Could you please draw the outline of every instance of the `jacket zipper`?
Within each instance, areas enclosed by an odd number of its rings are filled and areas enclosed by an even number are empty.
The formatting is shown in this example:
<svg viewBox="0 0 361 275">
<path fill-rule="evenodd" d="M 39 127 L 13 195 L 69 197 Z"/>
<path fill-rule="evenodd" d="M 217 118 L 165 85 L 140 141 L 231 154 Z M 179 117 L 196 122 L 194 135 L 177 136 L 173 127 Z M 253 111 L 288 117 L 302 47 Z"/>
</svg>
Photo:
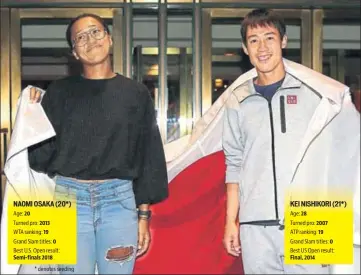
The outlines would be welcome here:
<svg viewBox="0 0 361 275">
<path fill-rule="evenodd" d="M 274 196 L 275 208 L 276 220 L 279 220 L 278 209 L 278 198 L 276 173 L 275 156 L 275 141 L 274 134 L 273 115 L 272 107 L 271 105 L 271 101 L 268 101 L 269 113 L 270 117 L 271 135 L 272 156 L 273 175 L 274 187 Z"/>
<path fill-rule="evenodd" d="M 259 96 L 267 101 L 267 105 L 268 105 L 270 120 L 271 136 L 271 140 L 272 160 L 273 180 L 274 186 L 274 200 L 275 214 L 276 218 L 277 219 L 268 221 L 268 222 L 264 221 L 265 223 L 269 223 L 271 225 L 279 225 L 278 201 L 277 180 L 276 175 L 275 154 L 275 142 L 274 133 L 273 114 L 271 102 L 271 101 L 267 100 L 265 97 L 260 94 L 257 94 L 259 93 L 248 96 L 245 100 L 253 96 Z M 253 224 L 258 222 L 256 221 L 252 221 L 250 222 L 240 223 L 242 224 Z M 277 89 L 276 93 L 279 91 Z M 276 222 L 277 224 L 274 223 Z"/>
</svg>

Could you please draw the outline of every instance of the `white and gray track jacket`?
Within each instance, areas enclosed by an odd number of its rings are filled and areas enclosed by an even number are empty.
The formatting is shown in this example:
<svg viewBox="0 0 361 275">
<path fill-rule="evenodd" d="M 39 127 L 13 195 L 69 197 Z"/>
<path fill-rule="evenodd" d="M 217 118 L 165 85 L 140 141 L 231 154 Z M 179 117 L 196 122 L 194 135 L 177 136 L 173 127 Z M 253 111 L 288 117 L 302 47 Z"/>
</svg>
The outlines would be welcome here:
<svg viewBox="0 0 361 275">
<path fill-rule="evenodd" d="M 223 148 L 226 160 L 226 182 L 230 183 L 235 182 L 240 184 L 240 205 L 239 218 L 241 223 L 256 223 L 274 225 L 282 225 L 284 218 L 286 193 L 290 186 L 297 187 L 293 190 L 315 192 L 335 192 L 339 190 L 351 192 L 355 198 L 354 204 L 359 204 L 360 168 L 360 117 L 351 100 L 348 87 L 332 79 L 318 73 L 302 65 L 284 59 L 286 74 L 285 80 L 270 102 L 254 90 L 253 79 L 256 75 L 255 70 L 247 73 L 247 77 L 241 77 L 242 81 L 233 86 L 226 105 L 223 128 Z M 354 214 L 355 228 L 355 243 L 359 243 L 359 209 Z"/>
</svg>

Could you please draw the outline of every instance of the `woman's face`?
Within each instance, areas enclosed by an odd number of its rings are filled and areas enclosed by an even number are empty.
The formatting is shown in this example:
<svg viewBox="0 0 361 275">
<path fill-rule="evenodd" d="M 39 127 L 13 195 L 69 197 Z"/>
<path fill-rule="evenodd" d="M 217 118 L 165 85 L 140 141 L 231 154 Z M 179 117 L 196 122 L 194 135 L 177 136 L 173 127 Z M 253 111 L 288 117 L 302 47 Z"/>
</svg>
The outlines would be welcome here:
<svg viewBox="0 0 361 275">
<path fill-rule="evenodd" d="M 110 51 L 112 44 L 112 40 L 110 36 L 106 31 L 103 26 L 101 22 L 96 19 L 92 17 L 85 17 L 76 21 L 73 25 L 71 29 L 71 37 L 73 44 L 73 54 L 82 64 L 87 65 L 96 65 L 105 61 L 109 57 Z"/>
</svg>

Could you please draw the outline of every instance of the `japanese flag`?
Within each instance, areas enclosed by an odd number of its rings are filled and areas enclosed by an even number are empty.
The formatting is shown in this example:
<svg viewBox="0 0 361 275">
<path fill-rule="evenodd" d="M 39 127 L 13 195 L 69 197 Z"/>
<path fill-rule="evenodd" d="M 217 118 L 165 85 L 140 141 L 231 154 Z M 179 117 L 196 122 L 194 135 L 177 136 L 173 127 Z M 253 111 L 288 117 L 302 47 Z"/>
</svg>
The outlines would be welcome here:
<svg viewBox="0 0 361 275">
<path fill-rule="evenodd" d="M 202 117 L 195 126 L 191 134 L 166 145 L 165 150 L 167 162 L 169 182 L 169 199 L 152 207 L 153 215 L 150 223 L 152 239 L 148 252 L 135 263 L 135 274 L 243 274 L 241 257 L 237 258 L 227 254 L 222 242 L 224 232 L 226 207 L 225 160 L 222 148 L 222 134 L 224 107 L 232 89 L 243 79 L 247 78 L 250 74 L 245 74 L 228 88 Z"/>
</svg>

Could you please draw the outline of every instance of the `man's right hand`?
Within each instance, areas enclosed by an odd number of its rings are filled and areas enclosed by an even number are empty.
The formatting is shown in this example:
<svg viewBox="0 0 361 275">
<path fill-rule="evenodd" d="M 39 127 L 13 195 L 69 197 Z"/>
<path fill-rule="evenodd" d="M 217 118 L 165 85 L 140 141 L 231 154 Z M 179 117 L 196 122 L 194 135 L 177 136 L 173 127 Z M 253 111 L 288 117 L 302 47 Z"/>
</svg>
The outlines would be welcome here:
<svg viewBox="0 0 361 275">
<path fill-rule="evenodd" d="M 39 91 L 41 90 L 39 90 L 34 87 L 33 87 L 31 88 L 30 89 L 30 102 L 32 103 L 36 103 L 40 102 L 42 93 Z"/>
<path fill-rule="evenodd" d="M 232 255 L 237 257 L 240 255 L 241 251 L 239 235 L 239 226 L 234 222 L 227 222 L 226 227 L 225 225 L 225 230 L 223 242 L 225 248 L 228 253 Z"/>
</svg>

